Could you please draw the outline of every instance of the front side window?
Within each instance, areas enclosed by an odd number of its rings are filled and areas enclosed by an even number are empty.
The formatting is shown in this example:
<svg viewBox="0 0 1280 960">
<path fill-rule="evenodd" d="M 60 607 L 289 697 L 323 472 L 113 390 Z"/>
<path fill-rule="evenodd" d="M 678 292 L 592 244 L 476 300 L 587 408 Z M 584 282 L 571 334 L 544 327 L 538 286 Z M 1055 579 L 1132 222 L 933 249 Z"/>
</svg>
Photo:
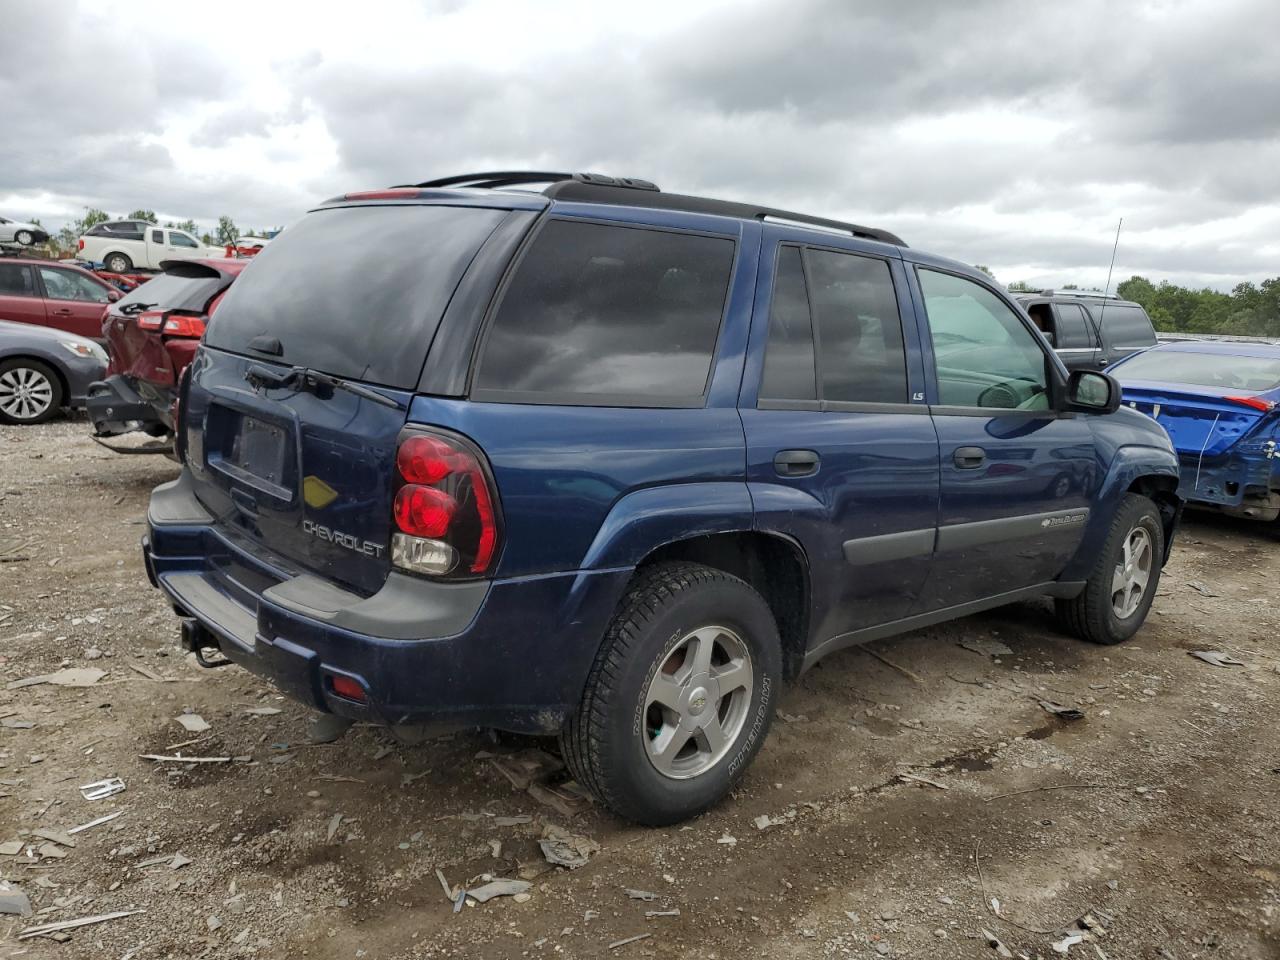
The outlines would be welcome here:
<svg viewBox="0 0 1280 960">
<path fill-rule="evenodd" d="M 888 403 L 906 403 L 908 398 L 902 327 L 889 265 L 884 260 L 823 250 L 807 250 L 805 254 L 809 270 L 810 291 L 816 325 L 823 400 L 834 401 Z"/>
<path fill-rule="evenodd" d="M 170 239 L 171 245 L 190 248 L 198 248 L 198 245 L 194 239 L 183 233 L 176 231 L 170 231 Z"/>
<path fill-rule="evenodd" d="M 33 284 L 29 267 L 22 264 L 6 263 L 0 263 L 0 296 L 34 296 Z"/>
<path fill-rule="evenodd" d="M 921 268 L 918 275 L 931 331 L 940 403 L 947 406 L 1042 410 L 1049 407 L 1047 356 L 1014 310 L 984 286 L 970 279 Z"/>
<path fill-rule="evenodd" d="M 67 270 L 53 268 L 39 267 L 40 274 L 49 298 L 53 299 L 95 302 L 107 302 L 107 290 L 85 277 Z"/>
<path fill-rule="evenodd" d="M 708 381 L 731 273 L 736 244 L 728 239 L 577 221 L 552 220 L 542 229 L 518 267 L 488 332 L 474 380 L 475 391 L 504 393 L 502 399 L 553 402 L 558 398 L 609 400 L 627 398 L 627 404 L 642 405 L 648 397 L 662 404 L 700 404 Z"/>
</svg>

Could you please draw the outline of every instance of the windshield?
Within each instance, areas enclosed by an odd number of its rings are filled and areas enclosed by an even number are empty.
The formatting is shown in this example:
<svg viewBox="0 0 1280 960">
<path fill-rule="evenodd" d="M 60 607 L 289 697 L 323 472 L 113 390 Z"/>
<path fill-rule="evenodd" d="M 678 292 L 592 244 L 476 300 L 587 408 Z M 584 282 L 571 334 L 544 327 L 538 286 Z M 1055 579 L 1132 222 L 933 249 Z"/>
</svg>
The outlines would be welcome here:
<svg viewBox="0 0 1280 960">
<path fill-rule="evenodd" d="M 1116 369 L 1117 376 L 1123 381 L 1143 380 L 1262 392 L 1280 387 L 1280 358 L 1201 353 L 1167 350 L 1154 350 L 1135 356 Z"/>
<path fill-rule="evenodd" d="M 269 360 L 314 368 L 337 376 L 405 389 L 415 387 L 428 349 L 442 315 L 467 265 L 507 212 L 485 208 L 418 205 L 342 207 L 312 212 L 263 249 L 230 289 L 205 340 L 210 347 L 269 359 L 249 348 L 249 343 L 262 335 L 279 341 L 282 354 Z"/>
<path fill-rule="evenodd" d="M 141 284 L 114 305 L 113 310 L 127 315 L 144 309 L 165 311 L 172 310 L 195 311 L 202 312 L 209 301 L 229 281 L 221 276 L 189 277 L 163 273 Z"/>
</svg>

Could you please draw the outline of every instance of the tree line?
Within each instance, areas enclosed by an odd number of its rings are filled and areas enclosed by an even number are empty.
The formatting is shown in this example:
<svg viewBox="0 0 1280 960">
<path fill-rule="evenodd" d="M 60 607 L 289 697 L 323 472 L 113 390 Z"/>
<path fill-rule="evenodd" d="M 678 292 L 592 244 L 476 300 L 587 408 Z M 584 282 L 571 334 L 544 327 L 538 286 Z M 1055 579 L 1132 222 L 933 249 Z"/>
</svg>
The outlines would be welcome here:
<svg viewBox="0 0 1280 960">
<path fill-rule="evenodd" d="M 1244 282 L 1236 285 L 1229 294 L 1207 288 L 1196 290 L 1163 281 L 1156 285 L 1145 277 L 1134 276 L 1116 286 L 1118 296 L 1141 304 L 1150 316 L 1157 330 L 1182 332 L 1275 337 L 1280 337 L 1280 276 L 1264 280 L 1259 284 Z"/>
</svg>

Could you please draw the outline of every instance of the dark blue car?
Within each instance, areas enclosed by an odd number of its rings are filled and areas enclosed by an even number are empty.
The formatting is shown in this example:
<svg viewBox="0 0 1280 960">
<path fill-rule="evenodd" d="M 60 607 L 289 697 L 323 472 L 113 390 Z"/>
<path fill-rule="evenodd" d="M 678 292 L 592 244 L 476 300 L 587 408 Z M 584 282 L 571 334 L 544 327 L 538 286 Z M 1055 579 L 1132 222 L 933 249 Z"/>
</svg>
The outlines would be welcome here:
<svg viewBox="0 0 1280 960">
<path fill-rule="evenodd" d="M 542 173 L 474 175 L 334 198 L 267 246 L 231 289 L 192 366 L 177 434 L 184 472 L 151 497 L 147 571 L 180 612 L 184 645 L 202 655 L 213 647 L 315 709 L 386 724 L 455 723 L 558 736 L 572 773 L 608 807 L 641 823 L 668 824 L 704 809 L 726 794 L 763 743 L 782 685 L 834 650 L 1026 598 L 1054 596 L 1062 623 L 1085 639 L 1110 644 L 1131 636 L 1144 621 L 1178 521 L 1178 463 L 1165 432 L 1148 417 L 1119 406 L 1119 387 L 1105 374 L 1066 371 L 1024 312 L 980 271 L 917 251 L 883 230 L 741 204 L 663 193 L 647 181 Z"/>
<path fill-rule="evenodd" d="M 1241 517 L 1274 522 L 1280 514 L 1280 349 L 1279 343 L 1228 341 L 1187 341 L 1163 344 L 1131 358 L 1112 369 L 1123 388 L 1123 402 L 1154 418 L 1167 430 L 1178 453 L 1181 469 L 1180 496 L 1190 504 Z"/>
</svg>

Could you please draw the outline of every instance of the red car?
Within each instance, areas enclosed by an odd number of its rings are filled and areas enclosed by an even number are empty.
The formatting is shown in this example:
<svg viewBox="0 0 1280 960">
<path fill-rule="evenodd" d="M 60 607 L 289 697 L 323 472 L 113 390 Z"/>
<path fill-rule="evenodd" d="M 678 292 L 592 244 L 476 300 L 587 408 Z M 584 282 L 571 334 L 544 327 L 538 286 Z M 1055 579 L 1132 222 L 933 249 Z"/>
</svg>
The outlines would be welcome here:
<svg viewBox="0 0 1280 960">
<path fill-rule="evenodd" d="M 49 327 L 101 341 L 104 309 L 108 304 L 120 300 L 123 295 L 120 290 L 85 269 L 55 261 L 19 258 L 0 260 L 0 319 Z"/>
<path fill-rule="evenodd" d="M 230 259 L 164 261 L 163 271 L 113 304 L 101 321 L 100 335 L 105 337 L 111 360 L 106 379 L 90 385 L 86 405 L 97 437 L 110 437 L 139 430 L 157 438 L 173 435 L 173 408 L 181 375 L 191 361 L 207 325 L 228 287 L 251 261 Z"/>
</svg>

